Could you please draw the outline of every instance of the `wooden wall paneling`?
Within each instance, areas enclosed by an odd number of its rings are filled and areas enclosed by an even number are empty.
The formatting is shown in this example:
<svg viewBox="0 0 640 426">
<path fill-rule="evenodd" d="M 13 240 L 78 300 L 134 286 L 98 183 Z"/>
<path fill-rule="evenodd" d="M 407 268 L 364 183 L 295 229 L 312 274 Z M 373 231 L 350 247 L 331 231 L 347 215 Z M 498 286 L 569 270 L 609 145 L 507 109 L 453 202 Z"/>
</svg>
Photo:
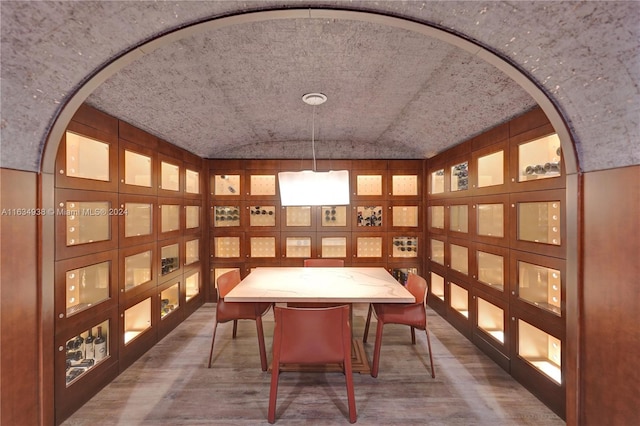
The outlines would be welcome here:
<svg viewBox="0 0 640 426">
<path fill-rule="evenodd" d="M 637 388 L 640 381 L 640 370 L 636 361 L 640 350 L 640 328 L 638 324 L 638 308 L 640 304 L 640 264 L 639 260 L 640 243 L 640 165 L 624 168 L 587 173 L 584 176 L 584 228 L 583 251 L 584 255 L 582 335 L 580 350 L 582 407 L 579 422 L 586 425 L 615 424 L 625 425 L 640 424 L 640 393 Z"/>
<path fill-rule="evenodd" d="M 0 423 L 8 425 L 31 425 L 40 423 L 40 409 L 38 401 L 43 390 L 39 379 L 41 359 L 44 355 L 40 343 L 40 330 L 38 278 L 38 263 L 37 206 L 37 174 L 6 169 L 0 169 L 0 179 L 2 186 L 0 197 L 0 207 L 2 211 L 0 222 L 1 241 L 0 274 L 0 345 L 2 349 L 0 356 L 0 391 L 2 395 L 0 407 Z M 34 209 L 31 215 L 28 209 Z"/>
</svg>

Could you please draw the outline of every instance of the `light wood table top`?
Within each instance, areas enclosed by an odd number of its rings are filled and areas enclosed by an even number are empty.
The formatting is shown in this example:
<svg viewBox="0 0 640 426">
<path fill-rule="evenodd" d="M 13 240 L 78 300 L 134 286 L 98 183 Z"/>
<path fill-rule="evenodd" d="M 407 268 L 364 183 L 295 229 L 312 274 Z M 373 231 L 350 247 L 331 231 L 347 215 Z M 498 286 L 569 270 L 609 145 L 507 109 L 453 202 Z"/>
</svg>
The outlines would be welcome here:
<svg viewBox="0 0 640 426">
<path fill-rule="evenodd" d="M 317 267 L 257 267 L 225 296 L 225 302 L 298 302 L 343 303 L 412 303 L 416 300 L 411 293 L 395 279 L 384 267 L 337 267 L 333 268 Z"/>
</svg>

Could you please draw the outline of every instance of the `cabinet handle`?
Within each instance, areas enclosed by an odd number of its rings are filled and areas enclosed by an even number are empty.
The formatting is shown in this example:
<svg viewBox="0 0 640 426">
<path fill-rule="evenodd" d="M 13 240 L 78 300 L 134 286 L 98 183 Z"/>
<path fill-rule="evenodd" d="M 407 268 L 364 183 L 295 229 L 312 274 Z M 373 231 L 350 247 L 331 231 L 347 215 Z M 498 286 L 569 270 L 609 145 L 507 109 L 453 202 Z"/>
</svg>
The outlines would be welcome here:
<svg viewBox="0 0 640 426">
<path fill-rule="evenodd" d="M 58 348 L 58 352 L 59 350 L 60 352 L 64 350 L 64 347 L 63 346 L 59 346 Z"/>
<path fill-rule="evenodd" d="M 64 318 L 64 314 L 62 313 L 60 313 L 59 316 L 59 318 L 62 318 L 60 319 Z"/>
</svg>

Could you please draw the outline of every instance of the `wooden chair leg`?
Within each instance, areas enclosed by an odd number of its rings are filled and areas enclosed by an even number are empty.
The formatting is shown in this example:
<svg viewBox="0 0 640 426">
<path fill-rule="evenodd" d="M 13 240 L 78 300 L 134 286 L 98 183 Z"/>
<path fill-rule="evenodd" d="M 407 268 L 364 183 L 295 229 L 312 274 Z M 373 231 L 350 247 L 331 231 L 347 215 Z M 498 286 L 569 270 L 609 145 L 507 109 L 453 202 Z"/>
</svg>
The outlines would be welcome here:
<svg viewBox="0 0 640 426">
<path fill-rule="evenodd" d="M 260 355 L 261 365 L 262 371 L 267 371 L 267 360 L 263 329 L 263 325 L 260 315 L 256 319 L 256 323 L 258 339 Z"/>
<path fill-rule="evenodd" d="M 411 337 L 413 346 L 414 345 L 416 344 L 415 329 L 414 327 L 410 327 L 411 331 Z"/>
<path fill-rule="evenodd" d="M 277 395 L 279 375 L 279 371 L 280 367 L 279 362 L 274 361 L 272 368 L 271 382 L 270 389 L 269 399 L 268 416 L 268 422 L 272 425 L 275 421 L 275 416 Z"/>
<path fill-rule="evenodd" d="M 369 304 L 367 317 L 363 336 L 363 343 L 367 343 L 370 323 L 372 312 L 372 306 L 373 305 Z"/>
<path fill-rule="evenodd" d="M 378 323 L 376 333 L 376 339 L 374 347 L 373 363 L 371 371 L 371 376 L 375 378 L 378 376 L 378 372 L 380 355 L 380 351 L 382 339 L 383 327 L 384 326 L 383 322 L 378 319 Z"/>
<path fill-rule="evenodd" d="M 237 326 L 238 322 L 239 321 L 235 320 L 233 322 L 233 327 L 232 338 L 234 338 L 235 340 L 237 333 Z"/>
<path fill-rule="evenodd" d="M 352 367 L 350 352 L 349 350 L 346 354 L 344 361 L 344 369 L 346 382 L 348 402 L 349 412 L 349 419 L 350 423 L 355 423 L 357 419 L 357 415 L 355 402 L 355 398 Z"/>
<path fill-rule="evenodd" d="M 218 323 L 217 320 L 214 320 L 213 333 L 211 345 L 210 354 L 208 364 L 208 368 L 211 368 L 212 361 L 212 357 L 215 339 L 216 331 Z"/>
<path fill-rule="evenodd" d="M 427 340 L 429 353 L 431 370 L 431 374 L 432 378 L 435 378 L 435 373 L 431 347 L 430 338 L 428 330 L 428 327 L 425 327 L 425 329 Z"/>
</svg>

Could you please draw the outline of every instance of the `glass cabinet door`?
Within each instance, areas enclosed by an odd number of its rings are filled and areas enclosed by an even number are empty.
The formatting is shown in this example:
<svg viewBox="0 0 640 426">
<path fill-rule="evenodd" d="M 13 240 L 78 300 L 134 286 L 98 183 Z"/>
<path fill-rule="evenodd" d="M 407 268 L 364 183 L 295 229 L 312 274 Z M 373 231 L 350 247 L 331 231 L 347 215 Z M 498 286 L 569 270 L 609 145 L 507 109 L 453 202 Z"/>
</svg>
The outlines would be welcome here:
<svg viewBox="0 0 640 426">
<path fill-rule="evenodd" d="M 125 292 L 147 282 L 149 282 L 152 278 L 152 250 L 148 250 L 139 253 L 124 257 L 125 277 L 125 283 L 124 281 Z"/>
<path fill-rule="evenodd" d="M 276 250 L 276 238 L 273 236 L 252 236 L 249 243 L 250 247 L 250 251 L 249 253 L 251 258 L 276 258 L 277 255 Z"/>
<path fill-rule="evenodd" d="M 487 285 L 500 291 L 504 291 L 504 282 L 505 272 L 504 257 L 499 255 L 478 250 L 476 253 L 476 259 L 478 271 L 477 280 L 482 283 Z"/>
<path fill-rule="evenodd" d="M 462 162 L 455 165 L 450 168 L 450 191 L 454 192 L 457 191 L 467 190 L 469 188 L 468 173 L 468 162 Z"/>
<path fill-rule="evenodd" d="M 372 206 L 356 206 L 356 226 L 359 228 L 364 228 L 371 227 L 371 228 L 383 226 L 383 206 L 379 205 Z"/>
<path fill-rule="evenodd" d="M 124 234 L 125 238 L 148 235 L 152 235 L 152 214 L 153 204 L 149 203 L 140 203 L 128 202 L 123 204 L 127 213 L 124 218 L 125 228 Z"/>
<path fill-rule="evenodd" d="M 450 268 L 455 271 L 457 271 L 465 275 L 468 275 L 468 248 L 466 247 L 454 244 L 450 244 Z"/>
<path fill-rule="evenodd" d="M 379 174 L 364 174 L 356 176 L 356 196 L 377 196 L 381 197 L 383 194 L 383 176 Z"/>
<path fill-rule="evenodd" d="M 185 276 L 186 300 L 187 302 L 196 296 L 200 293 L 200 272 L 196 271 L 188 275 L 186 273 Z"/>
<path fill-rule="evenodd" d="M 228 236 L 230 237 L 222 236 L 214 237 L 214 253 L 215 257 L 222 258 L 240 258 L 240 238 L 236 237 Z"/>
<path fill-rule="evenodd" d="M 452 282 L 450 284 L 450 307 L 459 313 L 463 316 L 468 319 L 469 315 L 468 291 L 464 288 Z"/>
<path fill-rule="evenodd" d="M 311 249 L 311 237 L 296 237 L 293 236 L 285 238 L 285 257 L 290 258 L 309 258 L 312 256 Z"/>
<path fill-rule="evenodd" d="M 391 256 L 395 258 L 409 258 L 418 257 L 418 238 L 414 236 L 398 236 L 396 237 L 392 237 L 392 249 Z"/>
<path fill-rule="evenodd" d="M 146 187 L 151 187 L 152 183 L 152 160 L 149 156 L 143 155 L 133 151 L 125 150 L 124 153 L 124 166 L 125 170 L 124 175 L 125 184 L 130 185 Z"/>
<path fill-rule="evenodd" d="M 557 315 L 561 315 L 561 272 L 560 270 L 521 261 L 517 261 L 518 267 L 518 278 L 517 285 L 519 298 L 542 309 L 549 311 Z"/>
<path fill-rule="evenodd" d="M 263 196 L 267 197 L 276 195 L 276 176 L 273 174 L 266 174 L 264 175 L 251 175 L 249 179 L 250 190 L 249 193 L 250 196 Z"/>
<path fill-rule="evenodd" d="M 356 237 L 356 258 L 381 258 L 383 255 L 383 241 L 382 237 Z"/>
<path fill-rule="evenodd" d="M 66 245 L 70 246 L 108 240 L 111 238 L 110 217 L 111 203 L 106 201 L 68 201 L 60 207 L 65 207 L 66 227 Z"/>
<path fill-rule="evenodd" d="M 311 206 L 285 206 L 286 223 L 286 227 L 310 227 L 312 223 L 311 214 Z"/>
<path fill-rule="evenodd" d="M 393 205 L 395 206 L 391 206 L 392 220 L 391 226 L 395 227 L 406 227 L 415 228 L 419 227 L 419 206 Z"/>
<path fill-rule="evenodd" d="M 110 166 L 109 144 L 67 130 L 66 135 L 66 175 L 70 177 L 103 181 L 110 181 Z"/>
<path fill-rule="evenodd" d="M 160 232 L 163 233 L 178 231 L 180 228 L 180 205 L 174 204 L 163 204 L 159 206 L 161 211 L 160 226 Z"/>
<path fill-rule="evenodd" d="M 501 238 L 505 237 L 504 224 L 504 204 L 500 203 L 490 204 L 477 203 L 476 207 L 477 213 L 477 235 L 482 236 Z"/>
<path fill-rule="evenodd" d="M 185 265 L 190 265 L 199 261 L 199 239 L 194 239 L 185 242 Z"/>
<path fill-rule="evenodd" d="M 186 229 L 194 229 L 199 228 L 200 224 L 200 206 L 189 205 L 191 206 L 185 206 L 186 223 L 185 224 Z"/>
<path fill-rule="evenodd" d="M 442 205 L 433 205 L 429 207 L 430 228 L 438 230 L 444 230 L 445 224 L 445 207 Z"/>
<path fill-rule="evenodd" d="M 66 271 L 66 316 L 68 317 L 85 310 L 109 298 L 110 296 L 110 280 L 111 262 L 107 261 Z"/>
<path fill-rule="evenodd" d="M 65 351 L 66 359 L 66 364 L 65 381 L 67 387 L 73 385 L 76 381 L 103 361 L 109 357 L 110 353 L 109 349 L 110 321 L 106 320 L 89 328 L 67 340 L 63 348 L 61 345 L 57 350 Z"/>
<path fill-rule="evenodd" d="M 124 341 L 125 345 L 129 344 L 136 338 L 147 330 L 151 328 L 151 298 L 148 298 L 132 306 L 124 311 Z"/>
<path fill-rule="evenodd" d="M 236 227 L 240 226 L 241 222 L 240 213 L 240 206 L 236 205 L 223 205 L 221 206 L 217 205 L 213 207 L 214 216 L 213 219 L 213 223 L 214 227 Z"/>
<path fill-rule="evenodd" d="M 418 181 L 418 175 L 393 175 L 391 178 L 391 196 L 417 196 L 419 192 Z"/>
<path fill-rule="evenodd" d="M 347 206 L 321 206 L 321 213 L 322 214 L 321 225 L 323 227 L 346 227 L 348 223 L 348 211 Z"/>
<path fill-rule="evenodd" d="M 277 217 L 277 210 L 275 205 L 251 205 L 247 207 L 249 210 L 249 227 L 277 227 L 276 215 Z"/>
<path fill-rule="evenodd" d="M 518 240 L 549 244 L 558 246 L 561 245 L 561 235 L 560 230 L 561 224 L 560 201 L 543 201 L 539 202 L 518 202 L 517 219 Z"/>
<path fill-rule="evenodd" d="M 490 154 L 478 157 L 477 162 L 477 176 L 478 180 L 477 184 L 478 188 L 482 188 L 504 184 L 504 151 L 502 150 Z"/>
<path fill-rule="evenodd" d="M 562 384 L 561 359 L 561 340 L 552 335 L 545 332 L 523 320 L 519 318 L 518 323 L 518 336 L 517 349 L 518 355 L 526 361 L 537 370 L 558 384 Z"/>
<path fill-rule="evenodd" d="M 321 258 L 347 258 L 347 238 L 340 236 L 336 236 L 334 237 L 321 237 Z"/>
<path fill-rule="evenodd" d="M 176 165 L 162 161 L 161 163 L 160 184 L 160 188 L 164 190 L 173 191 L 180 191 L 180 184 L 179 179 L 180 171 L 180 167 Z"/>
<path fill-rule="evenodd" d="M 161 318 L 164 318 L 172 313 L 179 308 L 180 295 L 179 284 L 180 283 L 176 283 L 160 292 L 160 298 L 161 305 L 160 310 L 160 314 Z"/>
<path fill-rule="evenodd" d="M 464 204 L 465 205 L 449 205 L 449 230 L 455 232 L 468 233 L 469 215 L 469 210 L 468 205 Z"/>
<path fill-rule="evenodd" d="M 544 179 L 559 176 L 561 172 L 561 150 L 559 137 L 555 133 L 529 142 L 518 145 L 518 182 Z"/>
<path fill-rule="evenodd" d="M 240 196 L 240 175 L 215 175 L 213 181 L 213 194 L 216 196 Z"/>
<path fill-rule="evenodd" d="M 495 339 L 503 345 L 505 341 L 505 333 L 504 310 L 480 297 L 477 297 L 477 327 Z"/>
<path fill-rule="evenodd" d="M 161 248 L 161 271 L 160 275 L 163 276 L 167 275 L 179 269 L 180 268 L 179 259 L 179 244 L 174 244 L 168 245 Z"/>
<path fill-rule="evenodd" d="M 445 282 L 444 277 L 432 271 L 430 274 L 431 283 L 430 284 L 431 293 L 435 296 L 444 301 L 445 299 Z"/>
<path fill-rule="evenodd" d="M 436 194 L 440 194 L 444 193 L 445 187 L 445 171 L 443 168 L 438 170 L 434 171 L 430 174 L 430 192 L 432 195 Z"/>
<path fill-rule="evenodd" d="M 445 262 L 445 247 L 444 242 L 436 239 L 431 239 L 430 248 L 431 254 L 430 259 L 434 262 L 444 266 Z"/>
<path fill-rule="evenodd" d="M 185 174 L 185 192 L 189 194 L 200 194 L 200 177 L 199 172 L 188 169 L 186 169 Z"/>
</svg>

